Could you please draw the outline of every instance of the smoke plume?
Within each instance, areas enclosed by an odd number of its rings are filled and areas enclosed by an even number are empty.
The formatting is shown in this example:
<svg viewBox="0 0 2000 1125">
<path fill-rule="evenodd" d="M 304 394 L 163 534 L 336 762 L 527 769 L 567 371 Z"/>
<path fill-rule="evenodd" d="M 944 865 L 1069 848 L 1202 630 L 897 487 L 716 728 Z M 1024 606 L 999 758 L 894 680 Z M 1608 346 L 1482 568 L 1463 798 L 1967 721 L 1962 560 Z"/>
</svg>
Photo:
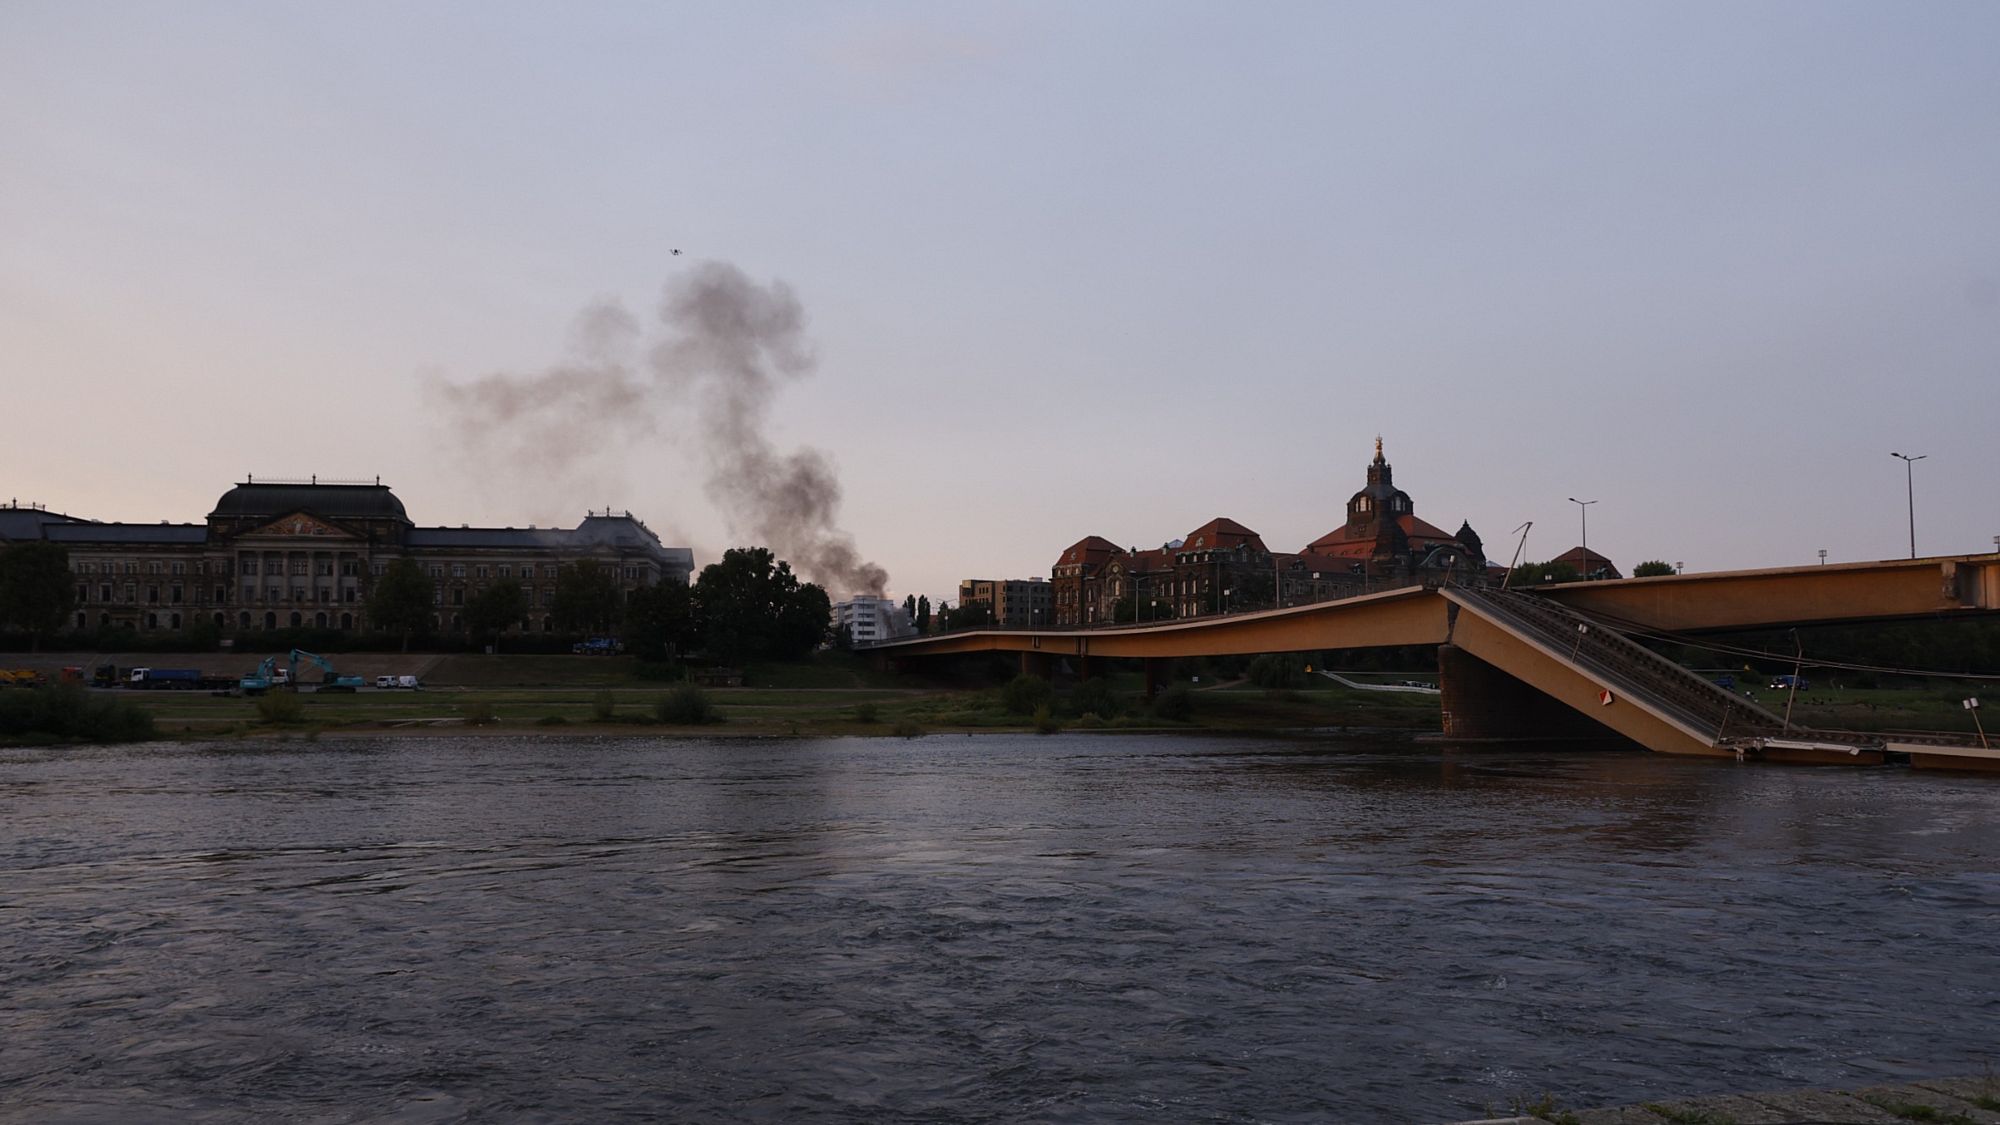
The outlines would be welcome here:
<svg viewBox="0 0 2000 1125">
<path fill-rule="evenodd" d="M 806 578 L 828 587 L 833 594 L 884 592 L 887 571 L 862 557 L 836 521 L 842 493 L 837 473 L 823 454 L 811 448 L 780 452 L 766 434 L 770 405 L 783 384 L 808 376 L 816 365 L 805 332 L 807 317 L 795 294 L 782 281 L 761 287 L 732 265 L 707 261 L 665 288 L 657 311 L 658 331 L 648 345 L 640 323 L 617 303 L 599 302 L 580 315 L 572 339 L 573 360 L 536 375 L 493 374 L 467 383 L 435 385 L 438 399 L 453 415 L 459 431 L 529 452 L 549 470 L 600 450 L 607 438 L 632 438 L 656 431 L 663 410 L 692 410 L 691 432 L 708 466 L 706 490 L 736 534 L 768 546 Z"/>
</svg>

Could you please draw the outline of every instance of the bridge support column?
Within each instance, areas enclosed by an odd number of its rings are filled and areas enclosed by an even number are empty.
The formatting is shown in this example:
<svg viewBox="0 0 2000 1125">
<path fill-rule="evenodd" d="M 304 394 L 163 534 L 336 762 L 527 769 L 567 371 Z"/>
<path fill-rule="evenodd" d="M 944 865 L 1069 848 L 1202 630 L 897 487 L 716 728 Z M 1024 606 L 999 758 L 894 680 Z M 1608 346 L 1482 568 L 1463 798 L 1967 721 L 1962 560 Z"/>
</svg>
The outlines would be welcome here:
<svg viewBox="0 0 2000 1125">
<path fill-rule="evenodd" d="M 1452 644 L 1440 646 L 1438 653 L 1440 698 L 1445 736 L 1453 739 L 1487 740 L 1550 741 L 1572 744 L 1581 741 L 1628 747 L 1630 743 L 1614 731 Z"/>
<path fill-rule="evenodd" d="M 1158 695 L 1171 667 L 1171 660 L 1164 658 L 1146 658 L 1142 661 L 1144 680 L 1144 698 L 1149 702 Z"/>
<path fill-rule="evenodd" d="M 1024 651 L 1020 654 L 1020 674 L 1031 675 L 1046 680 L 1051 678 L 1053 667 L 1052 655 L 1041 652 Z"/>
</svg>

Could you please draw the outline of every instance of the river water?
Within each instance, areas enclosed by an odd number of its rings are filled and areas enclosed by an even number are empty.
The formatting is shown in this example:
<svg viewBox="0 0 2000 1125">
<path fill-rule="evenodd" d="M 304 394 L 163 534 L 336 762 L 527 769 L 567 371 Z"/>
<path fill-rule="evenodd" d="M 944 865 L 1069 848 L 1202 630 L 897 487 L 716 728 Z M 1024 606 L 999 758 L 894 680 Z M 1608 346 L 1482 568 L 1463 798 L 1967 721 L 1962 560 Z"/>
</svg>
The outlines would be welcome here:
<svg viewBox="0 0 2000 1125">
<path fill-rule="evenodd" d="M 2000 1026 L 2000 778 L 1672 761 L 1634 754 L 1458 756 L 1406 743 L 1070 735 L 838 740 L 400 739 L 0 752 L 0 1121 L 1434 1121 L 1464 1118 L 1549 1093 L 1571 1105 L 1987 1071 Z"/>
</svg>

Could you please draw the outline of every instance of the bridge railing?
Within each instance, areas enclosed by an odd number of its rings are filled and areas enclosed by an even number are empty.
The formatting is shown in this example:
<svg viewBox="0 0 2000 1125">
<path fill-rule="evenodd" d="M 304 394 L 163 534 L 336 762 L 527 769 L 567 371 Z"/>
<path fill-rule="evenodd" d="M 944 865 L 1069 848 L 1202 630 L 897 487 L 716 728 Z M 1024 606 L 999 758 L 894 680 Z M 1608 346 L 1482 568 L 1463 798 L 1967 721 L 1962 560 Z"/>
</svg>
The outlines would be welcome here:
<svg viewBox="0 0 2000 1125">
<path fill-rule="evenodd" d="M 1694 729 L 1709 731 L 1716 740 L 1781 733 L 1785 725 L 1779 717 L 1644 646 L 1610 626 L 1535 595 L 1523 592 L 1490 589 L 1465 592 L 1484 608 L 1537 635 L 1575 665 L 1627 691 L 1641 693 Z"/>
</svg>

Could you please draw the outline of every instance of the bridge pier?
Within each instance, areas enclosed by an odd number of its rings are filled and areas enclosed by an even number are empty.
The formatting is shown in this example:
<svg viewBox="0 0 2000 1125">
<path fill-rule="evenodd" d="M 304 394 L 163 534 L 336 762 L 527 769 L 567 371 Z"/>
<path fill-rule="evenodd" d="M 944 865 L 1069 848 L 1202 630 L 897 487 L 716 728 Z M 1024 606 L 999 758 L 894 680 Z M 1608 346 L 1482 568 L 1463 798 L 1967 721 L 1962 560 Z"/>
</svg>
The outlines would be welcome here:
<svg viewBox="0 0 2000 1125">
<path fill-rule="evenodd" d="M 1447 738 L 1471 740 L 1555 741 L 1570 744 L 1582 742 L 1628 747 L 1634 744 L 1611 729 L 1455 645 L 1446 644 L 1438 649 L 1439 682 L 1444 734 Z"/>
<path fill-rule="evenodd" d="M 1146 658 L 1142 660 L 1144 681 L 1144 699 L 1149 702 L 1157 697 L 1171 668 L 1172 660 L 1167 658 Z"/>
<path fill-rule="evenodd" d="M 1051 679 L 1053 670 L 1053 655 L 1044 652 L 1022 651 L 1019 655 L 1020 674 L 1031 675 L 1046 680 Z"/>
</svg>

